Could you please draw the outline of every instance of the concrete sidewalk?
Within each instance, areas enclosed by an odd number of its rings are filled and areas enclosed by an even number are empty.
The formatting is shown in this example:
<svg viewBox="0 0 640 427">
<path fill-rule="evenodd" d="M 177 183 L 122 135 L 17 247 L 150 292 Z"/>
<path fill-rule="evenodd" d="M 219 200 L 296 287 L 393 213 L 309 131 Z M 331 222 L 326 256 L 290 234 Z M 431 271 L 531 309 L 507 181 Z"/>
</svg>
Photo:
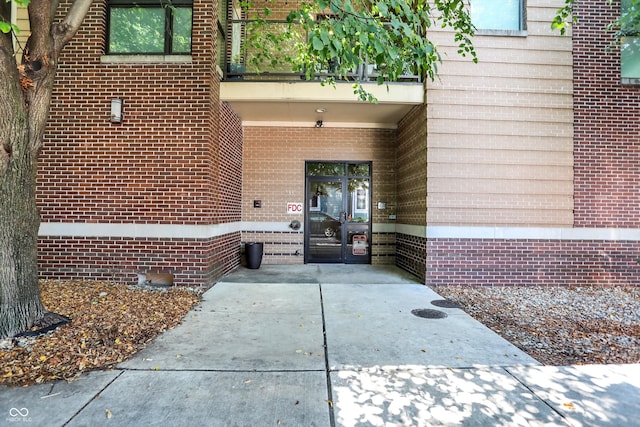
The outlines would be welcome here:
<svg viewBox="0 0 640 427">
<path fill-rule="evenodd" d="M 143 425 L 186 426 L 401 426 L 467 425 L 472 426 L 514 425 L 627 426 L 640 425 L 640 365 L 610 365 L 555 367 L 541 365 L 457 308 L 442 308 L 431 303 L 442 298 L 401 270 L 390 267 L 339 265 L 265 266 L 257 270 L 238 269 L 204 294 L 202 303 L 189 313 L 181 325 L 159 337 L 142 352 L 112 371 L 92 372 L 69 384 L 63 382 L 20 388 L 0 388 L 0 425 L 23 424 L 49 426 Z M 442 318 L 420 318 L 411 312 L 419 308 L 427 315 L 447 315 Z"/>
</svg>

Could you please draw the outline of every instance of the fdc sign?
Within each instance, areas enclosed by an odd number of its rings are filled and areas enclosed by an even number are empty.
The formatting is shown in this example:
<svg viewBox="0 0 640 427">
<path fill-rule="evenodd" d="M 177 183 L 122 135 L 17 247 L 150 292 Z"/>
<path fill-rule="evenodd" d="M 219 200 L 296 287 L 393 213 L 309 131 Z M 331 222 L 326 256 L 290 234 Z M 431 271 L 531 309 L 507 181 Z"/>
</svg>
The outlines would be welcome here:
<svg viewBox="0 0 640 427">
<path fill-rule="evenodd" d="M 303 204 L 301 203 L 300 203 L 291 202 L 287 203 L 287 213 L 290 214 L 299 214 L 303 213 Z"/>
</svg>

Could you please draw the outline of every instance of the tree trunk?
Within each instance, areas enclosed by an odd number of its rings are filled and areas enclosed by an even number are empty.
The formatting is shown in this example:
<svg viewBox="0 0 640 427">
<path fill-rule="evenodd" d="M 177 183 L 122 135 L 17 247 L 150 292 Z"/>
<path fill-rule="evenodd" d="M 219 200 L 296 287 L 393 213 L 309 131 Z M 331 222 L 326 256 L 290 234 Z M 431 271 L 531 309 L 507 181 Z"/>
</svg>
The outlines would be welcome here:
<svg viewBox="0 0 640 427">
<path fill-rule="evenodd" d="M 63 46 L 75 35 L 91 5 L 92 0 L 74 0 L 61 20 L 54 23 L 59 4 L 58 0 L 30 0 L 28 10 L 31 32 L 23 52 L 21 64 L 17 64 L 12 35 L 0 32 L 0 339 L 25 331 L 39 321 L 47 313 L 42 302 L 38 283 L 37 246 L 39 226 L 39 213 L 36 202 L 37 159 L 40 151 L 49 110 L 58 57 Z M 0 0 L 0 20 L 10 16 L 10 3 Z"/>
<path fill-rule="evenodd" d="M 44 125 L 42 105 L 50 96 L 51 88 L 46 85 L 53 82 L 47 69 L 41 70 L 42 77 L 35 75 L 28 63 L 20 73 L 6 36 L 2 38 L 0 44 L 0 71 L 3 75 L 0 79 L 0 151 L 0 338 L 12 336 L 29 328 L 46 312 L 41 300 L 38 282 L 37 253 L 37 243 L 39 224 L 39 215 L 36 203 L 36 189 L 37 159 L 40 149 Z M 44 116 L 49 112 L 47 104 Z"/>
<path fill-rule="evenodd" d="M 35 321 L 44 315 L 45 309 L 41 300 L 38 282 L 37 253 L 37 244 L 39 224 L 39 214 L 36 204 L 35 193 L 36 189 L 37 155 L 26 148 L 30 145 L 26 140 L 13 146 L 24 148 L 12 151 L 6 168 L 0 179 L 0 338 L 14 335 L 31 327 Z M 27 138 L 26 131 L 18 132 L 23 138 Z M 18 124 L 13 125 L 24 128 L 17 119 Z"/>
<path fill-rule="evenodd" d="M 0 338 L 12 336 L 27 329 L 44 314 L 45 310 L 40 297 L 37 267 L 37 243 L 39 220 L 35 194 L 36 188 L 37 160 L 39 145 L 32 140 L 35 135 L 31 130 L 30 116 L 33 112 L 25 98 L 26 93 L 20 83 L 21 77 L 12 50 L 10 35 L 2 34 L 0 38 L 0 233 Z"/>
<path fill-rule="evenodd" d="M 37 244 L 40 218 L 36 202 L 37 159 L 42 143 L 42 138 L 50 101 L 55 67 L 49 66 L 47 47 L 35 49 L 28 54 L 31 37 L 25 48 L 25 61 L 18 67 L 8 35 L 1 35 L 0 40 L 0 135 L 0 338 L 11 336 L 24 331 L 34 325 L 46 312 L 41 299 L 38 281 Z"/>
</svg>

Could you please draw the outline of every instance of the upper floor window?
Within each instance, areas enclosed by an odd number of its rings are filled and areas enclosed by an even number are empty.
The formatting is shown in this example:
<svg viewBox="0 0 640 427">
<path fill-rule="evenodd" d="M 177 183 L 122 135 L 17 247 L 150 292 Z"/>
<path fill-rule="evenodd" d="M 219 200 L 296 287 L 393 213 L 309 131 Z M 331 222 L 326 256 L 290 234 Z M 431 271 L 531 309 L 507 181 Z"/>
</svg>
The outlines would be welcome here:
<svg viewBox="0 0 640 427">
<path fill-rule="evenodd" d="M 640 79 L 640 36 L 636 36 L 630 37 L 621 37 L 621 77 L 624 79 Z"/>
<path fill-rule="evenodd" d="M 108 0 L 108 30 L 107 53 L 112 54 L 187 54 L 191 53 L 192 18 L 193 0 L 172 0 L 168 2 L 157 0 Z"/>
<path fill-rule="evenodd" d="M 508 30 L 515 31 L 524 30 L 524 0 L 470 0 L 470 14 L 472 22 L 478 30 Z"/>
<path fill-rule="evenodd" d="M 621 61 L 621 77 L 624 79 L 640 79 L 640 13 L 638 6 L 634 6 L 630 0 L 622 0 L 621 5 L 620 33 Z"/>
</svg>

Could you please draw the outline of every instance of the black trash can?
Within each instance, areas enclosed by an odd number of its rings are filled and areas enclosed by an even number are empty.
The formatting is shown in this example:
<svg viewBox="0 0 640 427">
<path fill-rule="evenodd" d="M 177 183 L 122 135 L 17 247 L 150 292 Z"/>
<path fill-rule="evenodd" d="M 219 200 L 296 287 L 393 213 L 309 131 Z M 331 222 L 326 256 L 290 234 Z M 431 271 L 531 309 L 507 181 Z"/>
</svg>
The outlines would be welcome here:
<svg viewBox="0 0 640 427">
<path fill-rule="evenodd" d="M 248 269 L 257 269 L 260 267 L 263 255 L 263 243 L 259 242 L 249 242 L 245 244 L 245 253 L 247 264 Z"/>
</svg>

